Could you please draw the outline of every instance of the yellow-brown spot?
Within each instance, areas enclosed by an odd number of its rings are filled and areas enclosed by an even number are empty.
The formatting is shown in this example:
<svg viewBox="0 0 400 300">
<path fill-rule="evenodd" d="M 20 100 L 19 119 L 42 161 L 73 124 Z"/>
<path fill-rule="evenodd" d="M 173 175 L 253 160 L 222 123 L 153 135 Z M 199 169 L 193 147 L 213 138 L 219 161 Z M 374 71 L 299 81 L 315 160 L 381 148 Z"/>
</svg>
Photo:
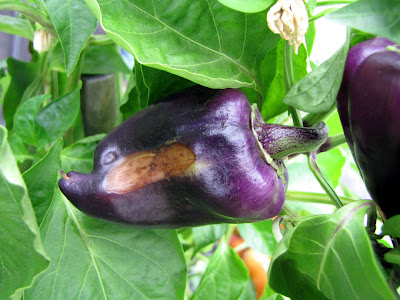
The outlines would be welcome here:
<svg viewBox="0 0 400 300">
<path fill-rule="evenodd" d="M 114 166 L 110 169 L 105 178 L 104 185 L 106 192 L 110 193 L 123 194 L 137 190 L 157 181 L 181 174 L 187 170 L 194 162 L 196 158 L 195 154 L 186 146 L 178 143 L 174 143 L 157 150 L 143 151 L 132 154 L 122 159 Z"/>
</svg>

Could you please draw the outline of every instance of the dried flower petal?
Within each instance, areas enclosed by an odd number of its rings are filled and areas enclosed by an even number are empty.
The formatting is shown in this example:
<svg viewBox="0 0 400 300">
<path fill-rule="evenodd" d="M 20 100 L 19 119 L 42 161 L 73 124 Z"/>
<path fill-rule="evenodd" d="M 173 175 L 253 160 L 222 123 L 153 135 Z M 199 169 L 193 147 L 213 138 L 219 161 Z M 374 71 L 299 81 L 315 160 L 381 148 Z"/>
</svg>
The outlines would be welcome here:
<svg viewBox="0 0 400 300">
<path fill-rule="evenodd" d="M 34 32 L 33 47 L 36 51 L 40 53 L 46 51 L 50 50 L 50 49 L 52 45 L 52 35 L 46 31 L 41 29 Z"/>
<path fill-rule="evenodd" d="M 271 31 L 280 35 L 283 39 L 287 40 L 294 45 L 294 49 L 296 54 L 298 53 L 298 49 L 301 44 L 304 43 L 304 37 L 307 31 L 308 27 L 308 15 L 303 0 L 278 0 L 276 4 L 271 7 L 267 15 L 267 19 L 268 25 Z"/>
</svg>

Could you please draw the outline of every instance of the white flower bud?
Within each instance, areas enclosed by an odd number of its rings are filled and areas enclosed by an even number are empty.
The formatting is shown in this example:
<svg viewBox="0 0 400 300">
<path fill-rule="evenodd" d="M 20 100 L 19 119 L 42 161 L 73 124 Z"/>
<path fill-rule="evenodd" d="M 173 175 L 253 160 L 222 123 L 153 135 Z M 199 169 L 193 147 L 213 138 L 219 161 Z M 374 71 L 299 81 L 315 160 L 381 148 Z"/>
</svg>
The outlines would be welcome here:
<svg viewBox="0 0 400 300">
<path fill-rule="evenodd" d="M 40 53 L 46 51 L 50 50 L 50 49 L 52 45 L 52 35 L 46 31 L 41 29 L 34 32 L 33 47 L 36 51 Z"/>
<path fill-rule="evenodd" d="M 284 39 L 289 41 L 294 46 L 294 50 L 297 55 L 300 44 L 304 43 L 304 37 L 307 31 L 308 27 L 308 15 L 303 0 L 278 0 L 276 4 L 271 7 L 267 15 L 267 19 L 268 25 L 271 31 L 280 35 Z"/>
</svg>

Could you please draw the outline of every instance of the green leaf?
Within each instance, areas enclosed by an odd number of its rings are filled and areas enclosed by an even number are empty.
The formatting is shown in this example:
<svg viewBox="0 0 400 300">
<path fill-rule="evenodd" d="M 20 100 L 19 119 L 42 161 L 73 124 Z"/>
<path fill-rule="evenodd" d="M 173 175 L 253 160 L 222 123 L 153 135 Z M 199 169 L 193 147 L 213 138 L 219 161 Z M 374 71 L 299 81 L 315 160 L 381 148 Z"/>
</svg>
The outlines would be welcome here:
<svg viewBox="0 0 400 300">
<path fill-rule="evenodd" d="M 357 1 L 325 16 L 329 20 L 376 35 L 385 37 L 395 42 L 400 43 L 400 21 L 399 17 L 400 13 L 400 2 L 396 0 L 363 0 L 361 1 Z"/>
<path fill-rule="evenodd" d="M 288 109 L 288 105 L 283 102 L 286 92 L 284 73 L 284 68 L 283 55 L 285 41 L 281 39 L 275 48 L 268 52 L 264 58 L 261 65 L 262 82 L 263 88 L 265 92 L 263 96 L 263 103 L 261 112 L 265 120 L 268 120 L 284 112 Z M 299 47 L 299 53 L 293 57 L 295 80 L 297 81 L 304 77 L 307 73 L 307 52 L 304 46 Z"/>
<path fill-rule="evenodd" d="M 243 262 L 233 249 L 224 241 L 222 240 L 217 249 L 212 256 L 209 262 L 206 270 L 200 282 L 191 299 L 192 300 L 196 300 L 203 299 L 207 300 L 211 299 L 215 300 L 238 299 L 248 284 L 249 274 L 246 267 Z"/>
<path fill-rule="evenodd" d="M 350 48 L 356 45 L 357 44 L 375 37 L 375 35 L 361 31 L 360 31 L 356 29 L 351 29 L 351 35 Z"/>
<path fill-rule="evenodd" d="M 242 238 L 243 238 L 249 247 L 258 251 L 266 255 L 272 255 L 276 247 L 277 243 L 272 233 L 272 220 L 267 220 L 263 221 L 254 223 L 250 223 L 238 224 L 238 229 Z"/>
<path fill-rule="evenodd" d="M 7 129 L 11 129 L 13 126 L 13 121 L 14 115 L 20 103 L 24 100 L 23 98 L 25 91 L 36 78 L 39 68 L 38 64 L 34 63 L 28 63 L 16 60 L 10 57 L 7 60 L 8 71 L 11 76 L 11 81 L 6 93 L 4 96 L 3 110 L 4 118 L 6 123 Z"/>
<path fill-rule="evenodd" d="M 327 299 L 398 299 L 386 281 L 387 276 L 374 252 L 364 225 L 365 214 L 375 205 L 370 201 L 358 201 L 343 207 L 332 214 L 324 215 L 316 215 L 303 220 L 288 234 L 284 236 L 272 258 L 268 276 L 271 288 L 280 293 L 293 299 L 321 299 L 320 290 Z M 302 286 L 303 292 L 299 291 L 299 280 Z M 316 293 L 313 295 L 304 295 L 312 292 Z M 299 277 L 296 281 L 294 277 Z"/>
<path fill-rule="evenodd" d="M 33 39 L 34 34 L 34 30 L 29 20 L 18 17 L 13 17 L 1 14 L 0 15 L 0 31 L 2 31 L 8 33 L 12 35 L 17 35 L 28 39 L 32 41 Z"/>
<path fill-rule="evenodd" d="M 2 126 L 0 126 L 0 204 L 1 208 L 0 215 L 0 299 L 19 299 L 24 289 L 30 286 L 39 273 L 43 272 L 48 267 L 49 262 L 41 243 L 39 231 L 26 187 L 7 141 L 7 130 Z"/>
<path fill-rule="evenodd" d="M 220 4 L 217 0 L 203 1 L 193 1 L 189 0 L 175 1 L 173 6 L 169 1 L 158 0 L 152 1 L 116 0 L 111 2 L 99 0 L 85 0 L 98 19 L 107 34 L 121 46 L 131 53 L 139 63 L 169 72 L 205 86 L 213 88 L 237 88 L 247 86 L 262 92 L 262 88 L 259 81 L 259 65 L 268 50 L 274 47 L 280 37 L 272 33 L 267 26 L 265 13 L 246 14 L 232 10 Z"/>
<path fill-rule="evenodd" d="M 318 154 L 317 158 L 318 166 L 329 181 L 332 186 L 336 188 L 338 186 L 342 172 L 342 168 L 344 167 L 346 160 L 345 156 L 344 156 L 339 148 L 334 148 L 329 151 L 323 152 Z"/>
<path fill-rule="evenodd" d="M 155 103 L 160 100 L 185 88 L 194 85 L 194 83 L 183 78 L 164 71 L 142 65 L 135 61 L 134 74 L 131 78 L 135 80 L 135 84 L 132 84 L 132 88 L 127 96 L 126 102 L 121 106 L 121 110 L 125 119 L 145 108 L 149 105 Z"/>
<path fill-rule="evenodd" d="M 82 72 L 84 74 L 98 74 L 123 73 L 129 73 L 130 71 L 122 57 L 119 51 L 119 47 L 115 45 L 91 45 L 85 52 L 85 54 Z"/>
<path fill-rule="evenodd" d="M 272 3 L 273 5 L 274 0 L 254 0 L 250 1 L 232 0 L 218 0 L 219 2 L 232 9 L 243 12 L 248 13 L 255 13 L 260 12 L 267 9 Z"/>
<path fill-rule="evenodd" d="M 181 246 L 175 230 L 154 230 L 134 229 L 130 227 L 108 223 L 88 216 L 75 209 L 58 189 L 41 226 L 41 233 L 43 237 L 43 243 L 51 257 L 51 264 L 48 270 L 39 277 L 32 288 L 25 293 L 24 299 L 28 300 L 37 299 L 118 299 L 183 299 L 186 282 L 186 265 Z"/>
<path fill-rule="evenodd" d="M 268 284 L 268 282 L 260 298 L 260 300 L 284 300 L 283 296 L 279 294 L 272 290 Z"/>
<path fill-rule="evenodd" d="M 33 156 L 29 153 L 25 145 L 22 140 L 15 132 L 11 131 L 9 132 L 8 133 L 8 142 L 11 149 L 13 153 L 14 157 L 17 162 L 17 163 L 21 163 L 28 159 L 32 160 Z"/>
<path fill-rule="evenodd" d="M 60 42 L 56 41 L 54 46 L 51 51 L 51 57 L 49 65 L 49 69 L 53 71 L 57 71 L 62 73 L 66 73 L 65 59 L 64 56 L 63 50 L 61 46 Z"/>
<path fill-rule="evenodd" d="M 261 298 L 261 300 L 284 300 L 283 296 L 282 296 L 278 294 L 275 294 L 266 298 Z"/>
<path fill-rule="evenodd" d="M 14 129 L 18 136 L 27 144 L 36 146 L 39 148 L 43 147 L 47 141 L 47 133 L 45 129 L 36 121 L 36 117 L 43 103 L 50 98 L 50 95 L 39 95 L 31 98 L 19 106 L 14 116 Z"/>
<path fill-rule="evenodd" d="M 105 134 L 97 134 L 99 135 L 90 136 L 86 138 L 82 139 L 71 145 L 62 150 L 61 155 L 61 164 L 62 168 L 65 172 L 74 171 L 85 173 L 89 173 L 92 171 L 93 167 L 94 152 L 100 140 L 105 137 Z"/>
<path fill-rule="evenodd" d="M 250 278 L 247 283 L 246 287 L 243 291 L 238 299 L 239 300 L 252 300 L 257 299 L 257 296 L 254 284 L 252 279 Z"/>
<path fill-rule="evenodd" d="M 400 248 L 395 248 L 384 254 L 384 259 L 388 262 L 394 264 L 400 265 Z"/>
<path fill-rule="evenodd" d="M 228 228 L 228 224 L 218 224 L 214 225 L 209 225 L 205 226 L 195 227 L 192 229 L 195 248 L 194 246 L 194 253 L 196 253 L 201 249 L 213 243 L 221 238 L 226 232 Z"/>
<path fill-rule="evenodd" d="M 61 45 L 64 53 L 67 73 L 68 77 L 72 73 L 79 59 L 82 50 L 85 46 L 90 36 L 97 27 L 97 23 L 96 19 L 85 4 L 83 0 L 72 0 L 68 1 L 60 0 L 45 0 L 48 10 L 50 19 L 53 23 L 60 40 Z"/>
<path fill-rule="evenodd" d="M 28 189 L 30 198 L 35 212 L 38 224 L 41 224 L 48 207 L 54 196 L 55 188 L 58 187 L 58 182 L 60 162 L 60 156 L 63 145 L 62 139 L 58 139 L 53 145 L 45 157 L 44 157 L 29 169 L 23 173 L 23 177 Z"/>
<path fill-rule="evenodd" d="M 337 52 L 305 76 L 299 81 L 297 81 L 287 94 L 283 101 L 285 103 L 307 112 L 315 113 L 327 111 L 335 104 L 336 97 L 339 90 L 342 79 L 348 48 L 348 43 L 346 42 Z"/>
<path fill-rule="evenodd" d="M 80 87 L 72 92 L 56 100 L 51 102 L 42 109 L 38 114 L 36 119 L 39 124 L 47 131 L 48 138 L 50 143 L 63 136 L 64 132 L 68 130 L 74 123 L 78 115 L 80 108 Z"/>
<path fill-rule="evenodd" d="M 393 236 L 391 237 L 396 237 L 400 238 L 400 215 L 395 215 L 397 216 L 394 216 L 385 221 L 382 228 L 383 234 Z"/>
</svg>

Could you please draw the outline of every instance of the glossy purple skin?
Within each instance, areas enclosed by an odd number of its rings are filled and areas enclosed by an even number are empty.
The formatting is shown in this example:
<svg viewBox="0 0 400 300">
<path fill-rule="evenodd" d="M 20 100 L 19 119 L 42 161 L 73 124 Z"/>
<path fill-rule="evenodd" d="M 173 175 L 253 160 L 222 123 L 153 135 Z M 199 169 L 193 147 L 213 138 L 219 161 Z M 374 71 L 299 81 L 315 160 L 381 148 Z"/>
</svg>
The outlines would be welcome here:
<svg viewBox="0 0 400 300">
<path fill-rule="evenodd" d="M 349 106 L 349 89 L 351 85 L 352 79 L 356 71 L 360 65 L 367 57 L 376 52 L 385 50 L 387 46 L 395 45 L 392 41 L 382 37 L 376 37 L 360 43 L 351 48 L 348 52 L 346 60 L 342 83 L 338 94 L 337 101 L 337 107 L 339 115 L 343 128 L 345 136 L 351 150 L 353 152 L 353 142 L 352 137 L 350 132 L 349 117 L 348 104 Z"/>
<path fill-rule="evenodd" d="M 59 183 L 60 189 L 76 207 L 87 214 L 111 221 L 149 228 L 174 228 L 186 226 L 195 226 L 216 223 L 229 223 L 250 222 L 272 218 L 281 211 L 285 198 L 286 185 L 277 174 L 276 170 L 262 159 L 256 140 L 250 128 L 251 107 L 245 95 L 240 90 L 213 90 L 202 87 L 196 87 L 185 90 L 139 112 L 123 123 L 100 142 L 95 153 L 93 173 L 85 174 L 68 172 L 69 179 L 62 178 Z M 185 145 L 196 155 L 196 172 L 182 176 L 175 176 L 155 182 L 133 192 L 121 195 L 107 193 L 102 186 L 105 174 L 119 159 L 135 152 L 160 148 L 167 142 L 172 140 Z M 281 162 L 277 161 L 284 169 L 287 180 L 286 170 Z"/>
<path fill-rule="evenodd" d="M 350 126 L 355 158 L 369 193 L 378 205 L 385 219 L 400 213 L 399 205 L 397 197 L 400 179 L 400 52 L 384 50 L 373 54 L 367 57 L 355 72 L 350 91 Z"/>
</svg>

